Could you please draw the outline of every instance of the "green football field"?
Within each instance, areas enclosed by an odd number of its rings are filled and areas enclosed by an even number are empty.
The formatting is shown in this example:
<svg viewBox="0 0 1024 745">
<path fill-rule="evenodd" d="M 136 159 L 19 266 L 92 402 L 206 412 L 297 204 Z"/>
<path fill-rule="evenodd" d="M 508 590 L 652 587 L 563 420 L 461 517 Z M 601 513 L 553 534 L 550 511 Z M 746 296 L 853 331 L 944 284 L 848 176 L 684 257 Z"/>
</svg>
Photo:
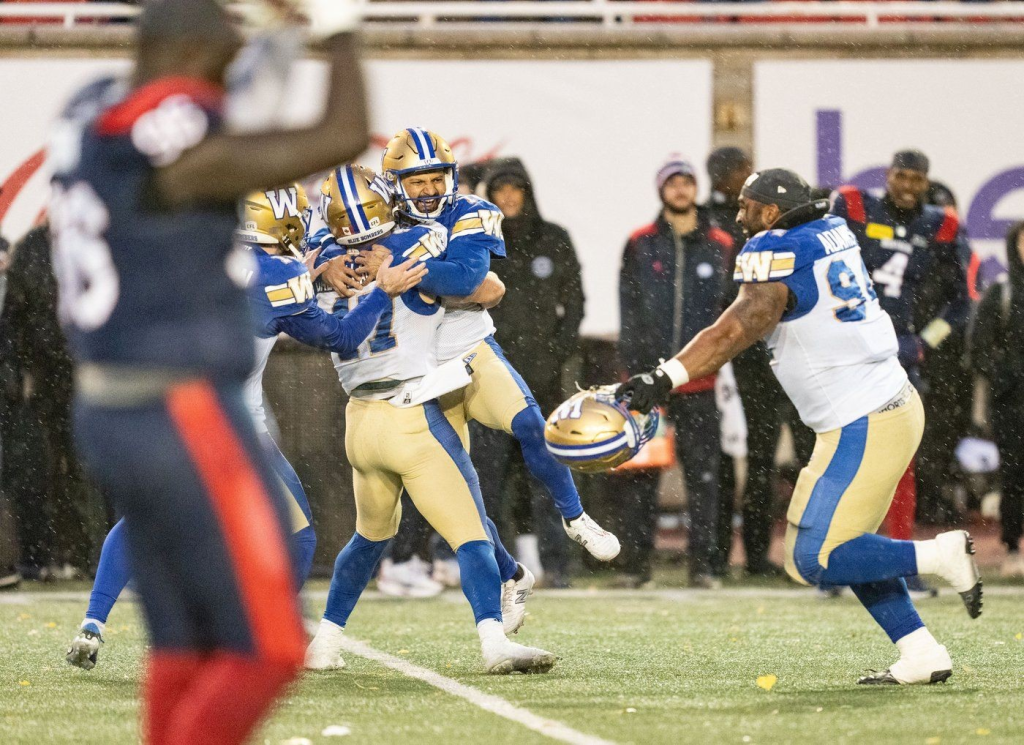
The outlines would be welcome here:
<svg viewBox="0 0 1024 745">
<path fill-rule="evenodd" d="M 613 743 L 1024 743 L 1024 587 L 990 587 L 982 619 L 971 622 L 955 594 L 919 603 L 924 619 L 954 657 L 955 674 L 947 685 L 910 688 L 865 688 L 854 684 L 861 671 L 893 662 L 893 649 L 852 597 L 822 601 L 811 590 L 734 588 L 715 593 L 667 590 L 646 592 L 595 590 L 537 592 L 518 640 L 555 651 L 561 658 L 551 675 L 494 678 L 482 675 L 469 606 L 457 592 L 427 601 L 404 601 L 367 597 L 350 620 L 348 635 L 389 656 L 392 666 L 348 653 L 346 671 L 305 675 L 261 732 L 257 742 L 368 743 L 533 743 L 567 741 L 585 744 Z M 134 603 L 124 602 L 113 611 L 98 668 L 88 673 L 66 665 L 62 655 L 82 616 L 84 593 L 57 590 L 0 594 L 0 743 L 128 743 L 137 742 L 137 689 L 144 634 Z M 306 604 L 313 613 L 322 608 L 324 583 L 315 583 Z M 409 676 L 409 669 L 439 674 L 440 688 Z M 330 726 L 348 728 L 347 736 L 325 736 Z"/>
</svg>

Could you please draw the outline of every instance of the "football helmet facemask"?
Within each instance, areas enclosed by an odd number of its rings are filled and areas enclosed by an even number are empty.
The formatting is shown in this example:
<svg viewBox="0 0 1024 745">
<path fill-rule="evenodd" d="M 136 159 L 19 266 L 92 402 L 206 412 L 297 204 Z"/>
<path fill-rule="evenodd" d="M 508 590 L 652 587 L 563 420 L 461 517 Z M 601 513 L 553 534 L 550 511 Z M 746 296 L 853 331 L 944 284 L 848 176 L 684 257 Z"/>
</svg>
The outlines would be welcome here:
<svg viewBox="0 0 1024 745">
<path fill-rule="evenodd" d="M 348 165 L 332 171 L 322 185 L 319 208 L 321 217 L 338 243 L 347 246 L 365 243 L 389 234 L 396 227 L 389 195 L 381 193 L 374 183 L 376 176 L 371 170 L 357 165 Z"/>
<path fill-rule="evenodd" d="M 236 236 L 240 241 L 262 245 L 279 246 L 300 258 L 303 254 L 310 217 L 310 204 L 304 188 L 296 183 L 286 187 L 254 192 L 243 198 L 240 207 L 240 226 L 236 231 Z"/>
<path fill-rule="evenodd" d="M 383 175 L 395 193 L 398 211 L 415 220 L 432 220 L 437 218 L 445 208 L 454 202 L 458 188 L 458 168 L 452 149 L 445 140 L 435 133 L 421 128 L 408 128 L 397 133 L 387 144 L 383 152 L 381 168 Z M 445 190 L 443 194 L 417 198 L 410 197 L 403 186 L 403 178 L 414 173 L 443 170 L 445 179 Z M 439 204 L 427 212 L 426 205 L 436 200 Z"/>
<path fill-rule="evenodd" d="M 548 450 L 556 460 L 577 471 L 588 473 L 606 471 L 622 464 L 634 457 L 656 432 L 660 416 L 656 408 L 646 415 L 630 411 L 624 403 L 617 401 L 614 396 L 615 386 L 601 386 L 578 392 L 555 410 L 548 419 L 545 429 L 545 439 Z"/>
</svg>

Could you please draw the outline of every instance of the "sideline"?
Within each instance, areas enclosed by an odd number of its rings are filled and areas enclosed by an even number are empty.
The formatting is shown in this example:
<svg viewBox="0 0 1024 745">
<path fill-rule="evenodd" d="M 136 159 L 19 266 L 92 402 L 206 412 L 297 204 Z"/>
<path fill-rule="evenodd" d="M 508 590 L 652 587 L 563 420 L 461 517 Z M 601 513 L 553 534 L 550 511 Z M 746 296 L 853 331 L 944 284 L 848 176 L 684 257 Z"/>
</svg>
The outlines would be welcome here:
<svg viewBox="0 0 1024 745">
<path fill-rule="evenodd" d="M 342 638 L 344 651 L 379 663 L 404 675 L 424 682 L 449 694 L 463 699 L 479 708 L 514 722 L 549 738 L 574 745 L 616 745 L 610 741 L 578 731 L 560 722 L 539 716 L 498 696 L 486 693 L 425 668 L 378 650 L 361 641 L 346 636 Z"/>
</svg>

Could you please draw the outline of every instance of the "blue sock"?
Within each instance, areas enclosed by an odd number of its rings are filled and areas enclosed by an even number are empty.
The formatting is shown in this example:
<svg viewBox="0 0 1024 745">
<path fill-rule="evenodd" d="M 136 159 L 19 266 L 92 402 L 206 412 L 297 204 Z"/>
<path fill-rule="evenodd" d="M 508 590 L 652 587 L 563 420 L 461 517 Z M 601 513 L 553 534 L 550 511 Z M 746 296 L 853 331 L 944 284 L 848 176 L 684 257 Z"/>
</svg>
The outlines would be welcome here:
<svg viewBox="0 0 1024 745">
<path fill-rule="evenodd" d="M 331 580 L 324 618 L 340 626 L 344 627 L 359 598 L 369 582 L 378 563 L 390 540 L 374 542 L 356 533 L 338 555 Z"/>
<path fill-rule="evenodd" d="M 532 399 L 528 399 L 530 405 L 514 417 L 512 424 L 513 434 L 520 444 L 522 454 L 528 469 L 533 476 L 543 483 L 550 494 L 556 507 L 563 518 L 569 520 L 578 518 L 584 511 L 569 468 L 555 460 L 547 449 L 544 438 L 545 421 L 539 407 Z"/>
<path fill-rule="evenodd" d="M 500 578 L 503 583 L 513 578 L 517 571 L 518 565 L 515 559 L 507 550 L 501 542 L 496 526 L 488 516 L 485 522 L 485 527 L 489 535 L 494 548 L 493 552 L 499 571 Z"/>
<path fill-rule="evenodd" d="M 296 586 L 300 591 L 310 573 L 317 543 L 317 539 L 313 526 L 309 526 L 291 535 L 290 542 L 296 576 Z"/>
<path fill-rule="evenodd" d="M 108 616 L 118 597 L 128 583 L 131 577 L 129 565 L 127 541 L 125 531 L 124 518 L 118 521 L 105 538 L 101 551 L 96 575 L 90 597 L 86 617 L 106 623 Z"/>
<path fill-rule="evenodd" d="M 901 577 L 882 581 L 851 585 L 852 590 L 864 606 L 893 642 L 924 626 L 909 596 L 905 582 Z"/>
<path fill-rule="evenodd" d="M 874 534 L 864 534 L 839 546 L 830 553 L 827 568 L 820 574 L 820 583 L 832 585 L 852 585 L 891 580 L 917 574 L 916 555 L 912 541 L 896 540 Z"/>
<path fill-rule="evenodd" d="M 460 546 L 456 552 L 460 568 L 462 588 L 473 610 L 476 623 L 489 619 L 502 620 L 501 609 L 501 585 L 497 563 L 494 554 L 494 550 L 489 541 L 470 541 Z"/>
</svg>

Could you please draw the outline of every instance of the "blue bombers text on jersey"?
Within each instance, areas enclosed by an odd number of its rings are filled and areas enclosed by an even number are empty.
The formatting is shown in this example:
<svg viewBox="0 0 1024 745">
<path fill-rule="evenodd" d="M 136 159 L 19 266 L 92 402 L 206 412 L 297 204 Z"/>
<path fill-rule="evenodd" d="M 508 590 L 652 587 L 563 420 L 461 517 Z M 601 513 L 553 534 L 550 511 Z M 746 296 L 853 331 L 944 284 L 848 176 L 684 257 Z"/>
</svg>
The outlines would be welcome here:
<svg viewBox="0 0 1024 745">
<path fill-rule="evenodd" d="M 233 204 L 209 204 L 172 210 L 163 208 L 153 196 L 150 181 L 155 170 L 170 164 L 221 126 L 222 89 L 200 80 L 178 77 L 159 79 L 126 94 L 123 84 L 109 78 L 83 88 L 65 109 L 51 137 L 49 156 L 55 175 L 50 217 L 54 235 L 55 268 L 61 286 L 61 315 L 75 359 L 85 362 L 183 370 L 204 376 L 242 380 L 253 365 L 252 324 L 243 286 L 244 269 L 232 244 L 236 218 Z"/>
<path fill-rule="evenodd" d="M 857 238 L 842 218 L 828 215 L 791 229 L 764 231 L 750 240 L 737 258 L 734 280 L 743 283 L 782 281 L 790 291 L 791 303 L 767 341 L 775 373 L 805 423 L 818 433 L 838 429 L 881 407 L 898 394 L 908 379 L 896 356 L 898 347 L 892 322 L 881 306 L 862 260 Z"/>
</svg>

